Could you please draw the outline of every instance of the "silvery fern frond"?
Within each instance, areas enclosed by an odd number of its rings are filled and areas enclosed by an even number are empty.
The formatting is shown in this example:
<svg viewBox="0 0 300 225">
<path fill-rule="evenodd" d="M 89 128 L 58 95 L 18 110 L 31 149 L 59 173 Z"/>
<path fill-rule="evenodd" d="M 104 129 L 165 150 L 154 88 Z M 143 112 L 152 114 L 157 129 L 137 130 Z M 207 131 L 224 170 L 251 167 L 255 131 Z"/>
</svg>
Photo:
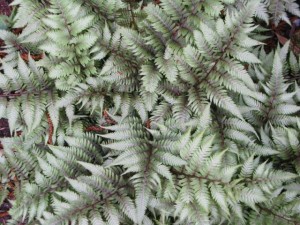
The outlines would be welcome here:
<svg viewBox="0 0 300 225">
<path fill-rule="evenodd" d="M 296 16 L 300 16 L 300 10 L 296 0 L 261 0 L 259 5 L 258 6 L 255 11 L 255 16 L 268 24 L 271 22 L 272 23 L 276 26 L 278 26 L 279 22 L 282 21 L 282 20 L 291 25 L 291 22 L 288 16 L 288 12 L 289 13 Z M 238 8 L 244 7 L 242 6 L 247 3 L 251 1 L 248 0 L 238 0 L 232 4 L 228 6 L 229 10 L 233 10 L 231 9 L 235 7 Z"/>
</svg>

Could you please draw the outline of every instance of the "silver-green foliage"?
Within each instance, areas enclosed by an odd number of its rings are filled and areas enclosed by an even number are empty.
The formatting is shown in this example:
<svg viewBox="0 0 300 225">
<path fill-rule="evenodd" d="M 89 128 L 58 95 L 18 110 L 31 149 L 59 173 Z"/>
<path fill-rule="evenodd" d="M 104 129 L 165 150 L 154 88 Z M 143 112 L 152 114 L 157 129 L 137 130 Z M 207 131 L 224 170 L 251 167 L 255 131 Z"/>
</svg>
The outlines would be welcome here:
<svg viewBox="0 0 300 225">
<path fill-rule="evenodd" d="M 279 22 L 282 20 L 291 25 L 291 22 L 289 18 L 288 13 L 289 13 L 296 16 L 300 16 L 300 10 L 296 0 L 261 0 L 258 7 L 256 8 L 255 12 L 255 16 L 260 19 L 269 24 L 270 22 L 276 26 L 278 26 Z M 235 1 L 227 1 L 230 3 L 234 2 L 228 6 L 230 10 L 233 6 L 237 8 L 241 8 L 245 4 L 248 2 L 251 2 L 251 0 L 239 0 Z"/>
<path fill-rule="evenodd" d="M 254 33 L 256 26 L 254 16 L 267 20 L 277 13 L 281 15 L 278 19 L 286 19 L 285 10 L 297 14 L 298 10 L 292 11 L 293 1 L 177 0 L 161 0 L 158 5 L 150 1 L 92 0 L 15 0 L 13 4 L 18 6 L 14 27 L 26 26 L 20 36 L 0 29 L 0 36 L 5 42 L 6 56 L 1 60 L 0 77 L 0 117 L 7 118 L 13 137 L 0 139 L 4 149 L 0 153 L 0 174 L 3 187 L 0 191 L 0 204 L 7 197 L 9 180 L 15 180 L 16 185 L 9 224 L 50 225 L 84 225 L 153 224 L 170 225 L 257 224 L 278 225 L 299 224 L 300 218 L 300 142 L 299 108 L 300 100 L 299 77 L 300 71 L 299 60 L 289 49 L 289 44 L 268 53 L 264 51 Z M 35 61 L 33 56 L 42 52 L 43 60 Z M 274 4 L 282 5 L 279 12 L 274 12 Z M 24 50 L 28 55 L 28 60 L 24 59 Z"/>
</svg>

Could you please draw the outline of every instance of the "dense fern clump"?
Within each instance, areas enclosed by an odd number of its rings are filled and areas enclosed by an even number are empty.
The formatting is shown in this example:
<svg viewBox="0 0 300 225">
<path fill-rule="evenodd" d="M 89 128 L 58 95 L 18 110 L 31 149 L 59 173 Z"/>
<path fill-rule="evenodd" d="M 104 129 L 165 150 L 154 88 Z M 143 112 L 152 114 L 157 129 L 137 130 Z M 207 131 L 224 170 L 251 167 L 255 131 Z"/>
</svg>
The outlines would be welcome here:
<svg viewBox="0 0 300 225">
<path fill-rule="evenodd" d="M 289 23 L 288 13 L 300 16 L 299 6 L 292 0 L 163 0 L 159 1 L 107 0 L 14 0 L 12 4 L 16 11 L 10 21 L 12 27 L 22 29 L 21 33 L 12 32 L 6 25 L 0 31 L 0 37 L 4 42 L 4 56 L 0 61 L 0 118 L 7 118 L 12 137 L 2 138 L 3 151 L 0 156 L 0 174 L 1 178 L 0 205 L 7 198 L 9 181 L 14 180 L 15 186 L 9 224 L 48 225 L 103 225 L 133 224 L 144 225 L 211 225 L 218 224 L 277 225 L 300 224 L 300 78 L 300 58 L 289 50 L 289 42 L 270 51 L 266 51 L 261 36 L 256 36 L 261 24 L 272 23 L 275 27 L 281 19 Z"/>
</svg>

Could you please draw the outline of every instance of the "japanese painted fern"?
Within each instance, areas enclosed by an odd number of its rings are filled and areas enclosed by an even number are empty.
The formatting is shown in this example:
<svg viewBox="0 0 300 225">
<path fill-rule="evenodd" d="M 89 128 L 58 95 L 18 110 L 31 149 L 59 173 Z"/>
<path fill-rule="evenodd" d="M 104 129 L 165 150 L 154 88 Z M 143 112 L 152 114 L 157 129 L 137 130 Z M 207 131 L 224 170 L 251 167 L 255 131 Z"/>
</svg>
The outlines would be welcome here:
<svg viewBox="0 0 300 225">
<path fill-rule="evenodd" d="M 1 186 L 0 193 L 0 204 L 6 199 L 8 185 L 11 180 L 15 181 L 14 199 L 11 204 L 9 224 L 48 225 L 105 225 L 131 224 L 156 225 L 273 224 L 300 224 L 300 119 L 299 58 L 289 51 L 289 43 L 266 54 L 260 41 L 255 38 L 255 16 L 278 24 L 280 18 L 287 21 L 286 11 L 299 15 L 295 1 L 185 0 L 138 1 L 124 0 L 14 0 L 13 5 L 18 6 L 14 25 L 23 29 L 21 35 L 0 29 L 0 38 L 4 40 L 6 56 L 0 61 L 0 117 L 8 119 L 12 137 L 0 139 L 4 149 L 0 157 Z"/>
</svg>

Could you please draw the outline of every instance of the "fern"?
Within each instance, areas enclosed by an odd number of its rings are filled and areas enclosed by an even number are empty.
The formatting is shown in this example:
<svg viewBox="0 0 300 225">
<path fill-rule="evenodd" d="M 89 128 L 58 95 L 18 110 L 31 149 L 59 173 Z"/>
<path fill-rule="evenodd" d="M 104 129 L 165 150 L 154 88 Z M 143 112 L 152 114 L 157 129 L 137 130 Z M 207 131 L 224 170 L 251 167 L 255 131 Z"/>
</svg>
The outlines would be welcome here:
<svg viewBox="0 0 300 225">
<path fill-rule="evenodd" d="M 287 125 L 292 124 L 296 117 L 294 115 L 299 111 L 299 107 L 294 99 L 296 92 L 289 92 L 287 88 L 291 85 L 285 81 L 284 74 L 284 64 L 286 60 L 286 51 L 288 47 L 287 43 L 286 46 L 280 50 L 276 51 L 274 57 L 273 56 L 272 68 L 267 68 L 262 71 L 271 74 L 265 84 L 262 85 L 261 81 L 259 81 L 259 85 L 263 92 L 262 94 L 258 94 L 255 98 L 245 98 L 246 105 L 245 110 L 247 110 L 246 115 L 247 118 L 257 124 L 263 124 L 270 123 L 275 126 L 282 125 Z M 257 112 L 254 108 L 260 108 Z M 262 52 L 263 56 L 266 53 Z M 264 77 L 268 77 L 267 75 Z"/>
<path fill-rule="evenodd" d="M 266 53 L 263 46 L 263 38 L 257 34 L 260 29 L 256 17 L 277 26 L 281 20 L 288 22 L 287 13 L 300 14 L 295 1 L 189 0 L 133 1 L 105 0 L 15 0 L 12 4 L 17 12 L 10 17 L 10 25 L 0 31 L 0 36 L 4 41 L 0 72 L 0 117 L 8 119 L 11 136 L 0 140 L 4 150 L 0 152 L 0 204 L 7 198 L 9 185 L 12 181 L 15 185 L 9 224 L 55 225 L 118 224 L 160 225 L 183 224 L 271 224 L 286 225 L 300 223 L 300 206 L 299 177 L 300 173 L 299 154 L 300 123 L 299 118 L 300 91 L 299 86 L 299 57 L 290 52 L 289 42 Z M 11 27 L 20 29 L 19 34 L 10 31 Z"/>
<path fill-rule="evenodd" d="M 300 13 L 299 6 L 295 0 L 261 0 L 261 1 L 255 12 L 256 17 L 264 21 L 268 24 L 270 21 L 276 26 L 278 26 L 279 22 L 282 20 L 286 22 L 291 25 L 291 22 L 288 16 L 288 13 L 292 14 L 299 17 Z M 242 7 L 246 3 L 250 1 L 246 0 L 239 0 L 234 3 L 234 6 L 238 8 Z M 229 8 L 233 7 L 232 6 L 231 4 Z"/>
</svg>

